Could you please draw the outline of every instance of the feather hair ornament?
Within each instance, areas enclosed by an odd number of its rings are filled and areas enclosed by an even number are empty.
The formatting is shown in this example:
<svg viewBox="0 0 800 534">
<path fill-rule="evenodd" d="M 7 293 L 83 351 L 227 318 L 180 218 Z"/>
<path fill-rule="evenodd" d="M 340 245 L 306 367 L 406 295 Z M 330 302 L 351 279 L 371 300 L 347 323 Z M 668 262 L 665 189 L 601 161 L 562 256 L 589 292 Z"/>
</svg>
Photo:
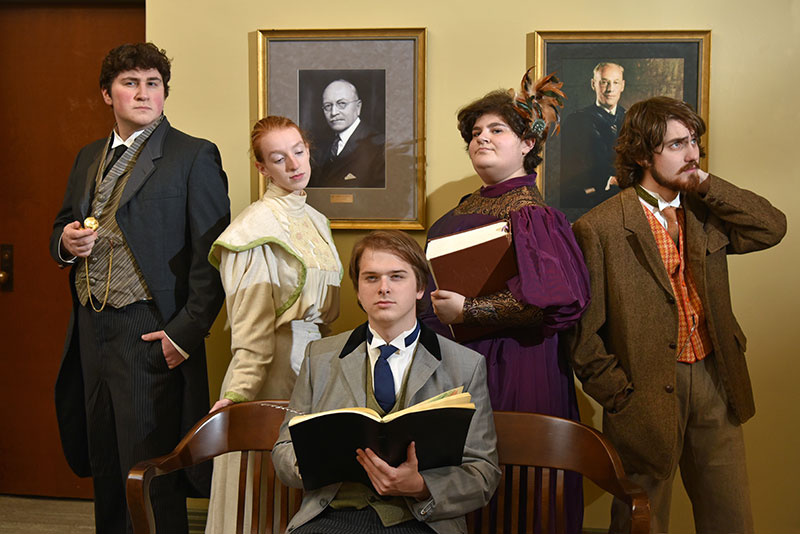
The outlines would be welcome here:
<svg viewBox="0 0 800 534">
<path fill-rule="evenodd" d="M 549 74 L 534 82 L 531 75 L 535 67 L 531 67 L 526 72 L 521 81 L 521 87 L 518 92 L 510 88 L 509 93 L 513 99 L 513 105 L 518 114 L 529 123 L 529 128 L 534 135 L 544 141 L 551 132 L 559 133 L 560 127 L 560 110 L 563 106 L 566 96 L 561 89 L 563 83 L 553 74 Z"/>
</svg>

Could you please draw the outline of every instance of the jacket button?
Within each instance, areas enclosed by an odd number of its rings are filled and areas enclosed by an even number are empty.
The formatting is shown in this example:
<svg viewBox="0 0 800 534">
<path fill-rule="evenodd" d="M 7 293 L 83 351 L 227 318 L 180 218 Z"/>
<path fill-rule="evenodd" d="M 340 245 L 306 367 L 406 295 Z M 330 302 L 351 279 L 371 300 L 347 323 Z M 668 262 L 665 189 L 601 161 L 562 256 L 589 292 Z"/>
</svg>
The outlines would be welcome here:
<svg viewBox="0 0 800 534">
<path fill-rule="evenodd" d="M 328 502 L 326 499 L 320 499 L 319 502 L 320 506 L 324 508 L 327 506 Z"/>
<path fill-rule="evenodd" d="M 666 385 L 664 388 L 667 393 L 673 393 L 674 391 L 674 386 L 670 384 L 671 385 Z"/>
<path fill-rule="evenodd" d="M 674 349 L 678 348 L 677 347 L 677 344 L 673 342 L 672 341 L 669 345 L 669 348 Z"/>
</svg>

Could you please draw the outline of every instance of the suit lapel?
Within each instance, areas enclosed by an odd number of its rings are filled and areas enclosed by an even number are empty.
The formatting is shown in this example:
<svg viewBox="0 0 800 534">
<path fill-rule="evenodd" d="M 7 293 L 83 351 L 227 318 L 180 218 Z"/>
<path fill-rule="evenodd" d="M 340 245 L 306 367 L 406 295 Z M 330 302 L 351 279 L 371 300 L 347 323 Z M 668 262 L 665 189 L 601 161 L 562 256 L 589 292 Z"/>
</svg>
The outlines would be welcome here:
<svg viewBox="0 0 800 534">
<path fill-rule="evenodd" d="M 107 141 L 96 155 L 95 159 L 89 166 L 86 172 L 86 177 L 83 191 L 79 201 L 78 210 L 81 220 L 89 215 L 91 207 L 93 192 L 95 188 L 98 169 L 108 146 L 109 141 Z"/>
<path fill-rule="evenodd" d="M 409 370 L 409 375 L 406 387 L 406 407 L 412 404 L 426 399 L 415 399 L 416 395 L 427 382 L 441 364 L 442 359 L 441 354 L 441 350 L 437 336 L 435 332 L 427 327 L 422 322 L 421 329 L 416 351 Z"/>
<path fill-rule="evenodd" d="M 650 226 L 634 188 L 629 186 L 619 194 L 621 200 L 623 213 L 623 225 L 631 234 L 628 239 L 640 263 L 648 269 L 653 277 L 668 293 L 672 295 L 672 287 Z"/>
<path fill-rule="evenodd" d="M 354 152 L 356 147 L 363 137 L 364 137 L 365 129 L 362 121 L 355 129 L 342 150 L 337 157 L 337 160 L 348 156 Z"/>
<path fill-rule="evenodd" d="M 165 117 L 162 122 L 153 132 L 145 143 L 139 155 L 120 199 L 119 205 L 120 207 L 126 204 L 144 184 L 151 175 L 155 167 L 155 160 L 159 159 L 162 155 L 164 138 L 170 127 L 168 122 Z"/>
<path fill-rule="evenodd" d="M 346 382 L 356 403 L 356 406 L 366 406 L 366 395 L 364 381 L 364 371 L 367 357 L 366 338 L 366 332 L 367 326 L 365 322 L 352 332 L 344 346 L 339 356 L 341 369 Z"/>
<path fill-rule="evenodd" d="M 704 229 L 706 211 L 698 208 L 696 198 L 692 195 L 686 194 L 683 200 L 685 223 L 684 227 L 685 259 L 699 295 L 706 303 L 705 292 L 704 261 L 708 244 L 708 236 Z M 703 221 L 697 216 L 702 214 Z"/>
<path fill-rule="evenodd" d="M 425 347 L 422 343 L 418 343 L 416 351 L 409 370 L 409 374 L 406 387 L 405 404 L 404 408 L 425 399 L 414 399 L 417 394 L 441 364 L 441 361 L 435 358 Z"/>
</svg>

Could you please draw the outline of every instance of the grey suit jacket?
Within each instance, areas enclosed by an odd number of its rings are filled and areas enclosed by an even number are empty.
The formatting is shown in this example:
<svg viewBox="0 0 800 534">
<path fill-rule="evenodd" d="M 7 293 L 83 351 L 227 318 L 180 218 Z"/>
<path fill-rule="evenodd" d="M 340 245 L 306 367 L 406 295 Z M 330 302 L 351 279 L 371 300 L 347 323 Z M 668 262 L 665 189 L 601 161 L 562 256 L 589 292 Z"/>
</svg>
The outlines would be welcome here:
<svg viewBox="0 0 800 534">
<path fill-rule="evenodd" d="M 593 209 L 574 224 L 573 229 L 588 266 L 592 295 L 591 303 L 575 329 L 564 338 L 569 345 L 572 365 L 586 392 L 604 407 L 603 430 L 616 446 L 627 471 L 666 478 L 681 455 L 677 449 L 678 405 L 674 392 L 678 330 L 678 309 L 668 276 L 646 216 L 634 189 L 630 187 Z M 731 417 L 742 423 L 754 414 L 753 396 L 745 358 L 746 339 L 732 311 L 726 255 L 747 253 L 767 248 L 779 242 L 786 231 L 786 217 L 765 199 L 712 175 L 707 195 L 686 194 L 682 200 L 685 216 L 685 260 L 702 302 L 713 347 L 713 359 L 724 386 Z M 624 391 L 631 392 L 620 405 L 615 404 L 615 396 Z"/>
<path fill-rule="evenodd" d="M 455 467 L 445 467 L 421 472 L 432 497 L 426 501 L 406 500 L 414 517 L 426 523 L 439 534 L 466 532 L 465 514 L 483 506 L 489 501 L 499 481 L 500 473 L 497 462 L 496 437 L 486 381 L 485 359 L 479 354 L 438 335 L 423 325 L 417 350 L 409 371 L 406 395 L 406 407 L 460 385 L 470 393 L 477 408 L 467 436 L 462 465 Z M 290 408 L 306 414 L 350 406 L 366 406 L 364 376 L 367 327 L 365 323 L 352 331 L 314 342 L 309 345 L 291 400 Z M 272 455 L 279 478 L 291 487 L 302 487 L 288 425 L 292 415 L 288 412 Z M 287 532 L 307 522 L 324 510 L 337 493 L 341 484 L 333 484 L 316 490 L 305 492 L 301 508 L 290 523 Z"/>
<path fill-rule="evenodd" d="M 116 213 L 117 222 L 139 266 L 165 324 L 164 329 L 171 339 L 190 354 L 190 358 L 177 368 L 184 379 L 181 431 L 185 432 L 208 411 L 208 388 L 204 340 L 224 300 L 224 294 L 218 273 L 207 259 L 211 244 L 231 221 L 226 179 L 217 147 L 208 141 L 189 136 L 172 127 L 165 118 L 144 145 L 128 180 Z M 90 476 L 83 390 L 76 311 L 79 303 L 74 287 L 74 266 L 69 277 L 73 298 L 73 311 L 68 328 L 61 365 L 55 388 L 56 408 L 64 453 L 72 469 L 80 476 Z M 106 138 L 93 142 L 80 150 L 70 175 L 62 206 L 55 219 L 50 240 L 51 257 L 63 267 L 58 253 L 63 226 L 76 220 L 81 221 L 89 214 L 97 169 L 103 154 Z"/>
</svg>

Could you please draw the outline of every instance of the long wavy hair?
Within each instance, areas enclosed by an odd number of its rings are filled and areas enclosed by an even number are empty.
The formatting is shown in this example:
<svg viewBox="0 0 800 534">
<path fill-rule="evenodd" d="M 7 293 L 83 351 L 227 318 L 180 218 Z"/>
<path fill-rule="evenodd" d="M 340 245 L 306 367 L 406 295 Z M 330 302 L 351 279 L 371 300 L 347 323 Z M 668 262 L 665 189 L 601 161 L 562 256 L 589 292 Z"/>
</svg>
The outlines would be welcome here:
<svg viewBox="0 0 800 534">
<path fill-rule="evenodd" d="M 637 102 L 628 110 L 615 146 L 616 156 L 615 164 L 617 181 L 620 188 L 628 188 L 641 181 L 645 169 L 652 161 L 653 154 L 661 150 L 667 128 L 667 122 L 672 119 L 682 122 L 699 140 L 706 130 L 706 125 L 702 118 L 686 103 L 672 98 L 660 96 Z M 705 149 L 699 144 L 700 157 L 705 156 Z"/>
</svg>

